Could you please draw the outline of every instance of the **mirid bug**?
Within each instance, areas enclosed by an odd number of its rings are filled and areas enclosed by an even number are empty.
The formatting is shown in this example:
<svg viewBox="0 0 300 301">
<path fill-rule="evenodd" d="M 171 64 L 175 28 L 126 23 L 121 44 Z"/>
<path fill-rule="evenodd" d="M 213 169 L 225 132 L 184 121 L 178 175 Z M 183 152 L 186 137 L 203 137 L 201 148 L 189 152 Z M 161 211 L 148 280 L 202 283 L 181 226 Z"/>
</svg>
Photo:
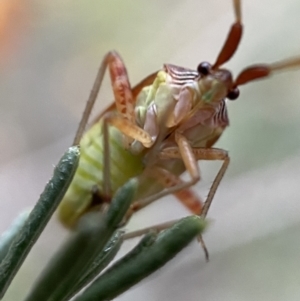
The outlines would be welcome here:
<svg viewBox="0 0 300 301">
<path fill-rule="evenodd" d="M 82 155 L 77 173 L 60 206 L 59 215 L 62 222 L 69 227 L 76 223 L 79 217 L 87 211 L 109 203 L 112 194 L 131 177 L 138 176 L 140 180 L 140 188 L 128 216 L 133 212 L 168 194 L 174 194 L 192 213 L 206 216 L 217 188 L 229 164 L 229 156 L 225 150 L 213 148 L 215 143 L 229 124 L 226 101 L 238 98 L 240 86 L 257 79 L 264 78 L 277 71 L 300 66 L 300 57 L 271 64 L 252 65 L 243 69 L 237 77 L 233 78 L 231 72 L 221 67 L 231 59 L 239 45 L 242 35 L 241 1 L 234 0 L 234 8 L 235 20 L 216 60 L 213 64 L 202 62 L 194 70 L 169 64 L 164 65 L 163 69 L 148 76 L 137 85 L 131 88 L 125 66 L 119 54 L 113 51 L 107 54 L 102 62 L 73 144 L 80 143 Z M 106 68 L 109 70 L 114 96 L 114 103 L 100 114 L 90 129 L 82 137 L 87 121 L 101 85 Z M 221 160 L 223 163 L 210 189 L 207 199 L 203 202 L 200 197 L 189 188 L 201 179 L 197 160 Z M 190 180 L 185 182 L 179 177 L 185 170 L 190 174 Z"/>
</svg>

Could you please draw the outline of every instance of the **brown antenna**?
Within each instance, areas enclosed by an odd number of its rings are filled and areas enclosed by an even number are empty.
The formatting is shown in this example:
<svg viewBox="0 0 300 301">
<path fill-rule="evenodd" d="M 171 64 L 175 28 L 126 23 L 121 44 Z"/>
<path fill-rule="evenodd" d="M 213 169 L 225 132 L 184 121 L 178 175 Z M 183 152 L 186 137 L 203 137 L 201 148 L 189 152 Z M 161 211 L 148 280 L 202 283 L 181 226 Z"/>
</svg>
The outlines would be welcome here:
<svg viewBox="0 0 300 301">
<path fill-rule="evenodd" d="M 299 67 L 300 65 L 300 59 L 298 56 L 297 58 L 293 58 L 277 62 L 278 63 L 268 64 L 259 64 L 250 66 L 241 71 L 241 72 L 237 77 L 234 84 L 235 87 L 238 86 L 245 84 L 254 80 L 269 76 L 272 72 L 276 71 L 285 70 L 290 68 Z"/>
<path fill-rule="evenodd" d="M 234 0 L 234 7 L 235 21 L 231 27 L 231 28 L 223 46 L 212 69 L 216 69 L 220 66 L 227 62 L 234 54 L 238 47 L 239 46 L 242 35 L 243 30 L 243 26 L 241 22 L 241 10 L 240 1 L 238 0 Z"/>
</svg>

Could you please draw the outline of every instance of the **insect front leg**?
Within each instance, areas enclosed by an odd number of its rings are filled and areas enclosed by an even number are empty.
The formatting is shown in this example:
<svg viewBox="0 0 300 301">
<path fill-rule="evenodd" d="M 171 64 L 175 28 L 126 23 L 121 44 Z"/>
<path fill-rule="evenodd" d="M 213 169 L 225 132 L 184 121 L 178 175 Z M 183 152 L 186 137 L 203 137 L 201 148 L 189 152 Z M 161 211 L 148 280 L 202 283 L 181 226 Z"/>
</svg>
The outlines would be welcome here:
<svg viewBox="0 0 300 301">
<path fill-rule="evenodd" d="M 183 142 L 182 144 L 178 139 L 180 147 L 170 147 L 162 150 L 159 155 L 159 159 L 183 159 L 183 161 L 187 162 L 186 167 L 189 172 L 191 171 L 195 173 L 196 168 L 199 176 L 199 170 L 197 162 L 199 160 L 222 160 L 223 162 L 213 182 L 203 206 L 200 198 L 182 199 L 183 203 L 194 213 L 193 209 L 196 208 L 194 201 L 198 201 L 200 210 L 197 214 L 201 215 L 202 217 L 206 217 L 214 196 L 219 185 L 226 171 L 230 161 L 227 151 L 215 148 L 192 148 L 188 145 L 189 154 L 182 153 L 182 149 L 186 149 Z M 180 194 L 188 196 L 190 191 L 187 188 L 194 184 L 194 179 L 188 182 L 184 182 L 177 176 L 167 171 L 160 168 L 152 169 L 152 171 L 156 176 L 156 179 L 160 180 L 164 179 L 166 184 L 170 186 L 163 191 L 149 197 L 143 200 L 134 203 L 131 208 L 136 208 L 140 209 L 148 205 L 158 199 L 169 194 L 173 194 L 178 198 Z M 166 223 L 139 230 L 126 234 L 126 238 L 131 238 L 145 234 L 151 229 L 161 231 L 173 225 L 176 221 L 171 221 Z M 207 249 L 201 235 L 198 240 L 204 250 L 207 261 L 209 257 Z M 189 166 L 194 164 L 194 161 L 197 166 L 193 166 L 189 171 Z M 189 207 L 192 203 L 193 207 Z"/>
<path fill-rule="evenodd" d="M 230 157 L 228 156 L 228 152 L 222 149 L 214 148 L 192 148 L 192 152 L 196 160 L 196 161 L 201 160 L 222 160 L 223 162 L 209 190 L 209 192 L 201 211 L 201 216 L 206 217 L 207 214 L 215 194 L 218 187 L 229 165 L 230 161 Z M 159 155 L 160 159 L 175 158 L 181 158 L 182 155 L 178 147 L 170 147 L 163 150 Z"/>
<path fill-rule="evenodd" d="M 191 176 L 191 180 L 187 182 L 182 181 L 179 176 L 177 176 L 166 170 L 151 166 L 146 172 L 152 177 L 158 180 L 166 189 L 160 192 L 154 194 L 140 201 L 139 205 L 135 204 L 140 208 L 145 206 L 153 202 L 158 199 L 170 194 L 180 194 L 180 191 L 185 190 L 196 183 L 200 180 L 200 173 L 196 158 L 193 153 L 193 150 L 188 141 L 182 134 L 176 133 L 175 135 L 175 139 L 178 145 L 177 150 L 177 154 L 175 158 L 184 160 L 183 161 L 186 169 Z M 189 205 L 189 201 L 183 201 L 186 206 L 195 214 L 200 214 L 199 205 L 202 207 L 200 200 L 198 205 L 194 207 Z M 173 158 L 166 155 L 162 158 L 159 152 L 158 154 L 158 158 L 168 159 Z"/>
<path fill-rule="evenodd" d="M 211 148 L 192 148 L 192 152 L 196 160 L 223 160 L 223 163 L 218 172 L 209 190 L 209 192 L 202 209 L 200 215 L 205 218 L 212 202 L 217 189 L 227 169 L 230 162 L 230 158 L 227 151 L 221 149 Z M 180 158 L 182 155 L 180 148 L 172 148 L 166 149 L 160 154 L 161 158 Z M 197 238 L 204 251 L 207 262 L 209 260 L 209 254 L 207 248 L 201 234 Z M 192 163 L 192 159 L 187 157 L 184 159 Z"/>
<path fill-rule="evenodd" d="M 152 195 L 144 199 L 136 201 L 131 207 L 131 211 L 127 213 L 128 218 L 135 212 L 155 201 L 169 194 L 173 194 L 193 213 L 199 215 L 206 216 L 217 189 L 225 173 L 230 161 L 227 151 L 221 149 L 211 148 L 192 148 L 184 136 L 179 134 L 177 140 L 180 146 L 176 147 L 170 147 L 162 150 L 158 155 L 159 159 L 181 159 L 184 161 L 186 169 L 190 174 L 192 179 L 187 182 L 182 181 L 179 176 L 175 175 L 169 171 L 160 167 L 154 166 L 148 171 L 147 170 L 148 175 L 154 178 L 165 187 L 165 190 Z M 200 178 L 199 168 L 197 162 L 200 160 L 222 160 L 223 163 L 217 175 L 214 180 L 209 192 L 208 196 L 203 205 L 203 203 L 199 196 L 196 195 L 191 191 L 187 189 L 196 183 Z"/>
<path fill-rule="evenodd" d="M 107 121 L 110 125 L 115 127 L 122 133 L 126 136 L 139 142 L 145 147 L 150 148 L 153 143 L 151 136 L 144 130 L 134 123 L 120 116 L 113 114 L 108 114 L 110 115 L 106 117 Z"/>
<path fill-rule="evenodd" d="M 103 116 L 103 190 L 103 194 L 108 200 L 112 194 L 111 183 L 111 174 L 110 163 L 111 157 L 110 148 L 110 144 L 112 140 L 110 138 L 109 126 L 113 126 L 120 130 L 121 133 L 128 137 L 133 138 L 142 143 L 144 142 L 148 142 L 152 141 L 151 137 L 147 135 L 147 133 L 143 130 L 126 119 L 122 117 L 117 116 L 113 113 L 109 112 Z"/>
</svg>

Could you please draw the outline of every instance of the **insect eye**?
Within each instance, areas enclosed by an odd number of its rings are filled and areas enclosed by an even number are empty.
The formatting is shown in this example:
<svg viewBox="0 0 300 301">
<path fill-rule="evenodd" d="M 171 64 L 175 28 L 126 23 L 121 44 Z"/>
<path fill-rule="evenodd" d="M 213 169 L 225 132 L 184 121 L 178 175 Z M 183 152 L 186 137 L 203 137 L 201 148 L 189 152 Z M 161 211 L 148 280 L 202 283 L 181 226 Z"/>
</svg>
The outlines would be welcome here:
<svg viewBox="0 0 300 301">
<path fill-rule="evenodd" d="M 229 100 L 234 100 L 238 98 L 240 93 L 238 88 L 234 88 L 228 92 L 227 97 Z"/>
<path fill-rule="evenodd" d="M 198 73 L 201 75 L 205 76 L 209 74 L 211 69 L 211 64 L 207 62 L 203 62 L 199 64 L 197 68 Z"/>
</svg>

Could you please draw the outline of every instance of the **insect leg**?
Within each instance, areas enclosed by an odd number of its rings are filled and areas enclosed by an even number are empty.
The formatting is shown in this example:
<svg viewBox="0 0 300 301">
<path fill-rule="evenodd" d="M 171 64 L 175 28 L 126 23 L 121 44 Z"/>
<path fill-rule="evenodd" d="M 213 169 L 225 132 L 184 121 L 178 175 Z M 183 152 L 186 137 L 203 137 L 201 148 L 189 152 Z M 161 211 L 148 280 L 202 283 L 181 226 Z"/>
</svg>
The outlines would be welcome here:
<svg viewBox="0 0 300 301">
<path fill-rule="evenodd" d="M 164 190 L 146 198 L 142 202 L 148 204 L 167 195 L 176 193 L 180 191 L 188 188 L 196 183 L 200 180 L 200 174 L 199 169 L 196 158 L 193 152 L 193 150 L 188 141 L 182 134 L 176 133 L 175 138 L 178 145 L 179 146 L 175 148 L 178 150 L 178 156 L 175 158 L 179 158 L 183 160 L 185 166 L 191 177 L 191 180 L 187 182 L 182 181 L 178 176 L 172 175 L 172 180 L 170 176 L 167 176 L 167 171 L 165 171 L 165 176 L 167 180 L 166 184 L 167 188 Z M 155 169 L 151 167 L 151 170 L 147 171 L 151 174 L 156 173 Z M 172 186 L 172 182 L 176 184 Z M 168 157 L 165 158 L 168 159 Z"/>
<path fill-rule="evenodd" d="M 148 231 L 153 231 L 160 232 L 166 229 L 171 227 L 180 220 L 178 219 L 179 220 L 174 220 L 159 224 L 141 229 L 127 233 L 126 232 L 123 236 L 123 240 L 130 239 L 144 235 L 148 233 L 150 232 Z M 197 238 L 197 239 L 201 245 L 205 254 L 206 261 L 209 261 L 209 254 L 206 246 L 203 240 L 201 235 L 200 234 Z"/>
<path fill-rule="evenodd" d="M 230 160 L 227 151 L 221 149 L 211 148 L 193 148 L 193 153 L 197 161 L 198 160 L 223 160 L 223 163 L 218 172 L 215 178 L 211 187 L 210 187 L 208 195 L 201 211 L 201 216 L 205 218 L 212 202 L 217 189 L 228 167 Z M 164 156 L 175 158 L 180 158 L 180 153 L 178 149 L 174 148 L 164 149 L 164 154 L 161 154 L 162 158 Z M 201 245 L 205 253 L 205 256 L 208 262 L 209 256 L 208 251 L 201 235 L 199 235 L 197 239 Z"/>
<path fill-rule="evenodd" d="M 186 185 L 186 184 L 181 178 L 169 171 L 161 167 L 156 166 L 152 166 L 151 169 L 146 172 L 146 175 L 154 179 L 164 187 L 163 196 L 173 193 L 189 210 L 195 214 L 200 214 L 202 210 L 202 203 L 201 199 L 197 196 L 190 190 L 186 189 L 173 192 L 171 192 L 167 189 L 175 188 L 174 187 Z M 130 210 L 127 214 L 128 218 L 135 212 L 145 207 L 155 201 L 161 198 L 162 192 L 159 192 L 140 200 L 134 202 L 130 208 Z"/>
<path fill-rule="evenodd" d="M 207 214 L 210 206 L 217 189 L 228 167 L 230 160 L 227 151 L 222 149 L 212 148 L 191 148 L 196 160 L 222 160 L 223 163 L 218 172 L 209 191 L 208 195 L 201 211 L 201 214 L 204 218 Z M 180 150 L 176 147 L 170 147 L 163 150 L 158 156 L 162 159 L 173 158 L 181 158 Z"/>
<path fill-rule="evenodd" d="M 124 234 L 123 237 L 125 239 L 130 239 L 141 236 L 147 233 L 152 230 L 159 232 L 160 232 L 168 228 L 173 226 L 175 223 L 179 221 L 180 220 L 173 220 L 167 222 L 155 225 L 130 232 Z"/>
<path fill-rule="evenodd" d="M 103 195 L 101 196 L 109 199 L 111 195 L 109 153 L 109 148 L 108 125 L 113 125 L 119 128 L 121 127 L 121 132 L 125 134 L 125 141 L 127 137 L 136 139 L 144 145 L 148 144 L 152 141 L 151 137 L 136 125 L 135 126 L 134 105 L 133 100 L 136 95 L 136 89 L 131 90 L 129 79 L 127 73 L 126 68 L 119 54 L 114 51 L 109 51 L 104 57 L 101 63 L 94 83 L 91 91 L 82 117 L 74 139 L 73 145 L 78 145 L 80 142 L 87 123 L 92 109 L 96 100 L 107 68 L 109 69 L 110 76 L 117 110 L 117 116 L 115 116 L 111 113 L 104 113 L 103 120 L 103 130 L 104 160 L 103 164 L 104 170 L 104 180 Z M 152 79 L 154 74 L 145 79 L 146 82 Z"/>
<path fill-rule="evenodd" d="M 186 193 L 187 191 L 186 189 L 196 183 L 200 178 L 200 174 L 198 166 L 190 145 L 186 139 L 182 135 L 178 134 L 175 139 L 179 146 L 179 150 L 181 146 L 180 153 L 184 151 L 189 153 L 188 158 L 184 157 L 181 154 L 179 158 L 183 159 L 185 165 L 190 174 L 192 179 L 188 182 L 183 181 L 177 176 L 173 174 L 169 171 L 163 168 L 154 165 L 149 168 L 145 171 L 148 176 L 157 180 L 161 184 L 166 188 L 162 191 L 154 194 L 141 200 L 134 202 L 126 216 L 127 220 L 130 218 L 133 213 L 148 205 L 164 196 L 171 194 L 178 194 L 179 197 L 183 189 Z M 193 212 L 197 214 L 201 213 L 202 204 L 200 200 L 195 203 L 193 198 L 190 200 L 184 201 L 184 204 Z M 183 198 L 179 198 L 180 200 Z"/>
<path fill-rule="evenodd" d="M 190 191 L 186 188 L 192 185 L 194 180 L 188 182 L 184 182 L 177 176 L 162 168 L 156 167 L 152 167 L 151 174 L 153 176 L 167 188 L 164 191 L 160 192 L 140 201 L 135 202 L 131 207 L 130 211 L 126 214 L 128 219 L 132 213 L 148 205 L 158 199 L 168 194 L 172 193 L 184 203 L 191 211 L 195 213 L 197 207 L 197 214 L 206 217 L 208 211 L 216 191 L 220 183 L 229 164 L 229 158 L 228 154 L 225 150 L 213 148 L 190 148 L 191 152 L 188 157 L 194 157 L 197 165 L 197 160 L 223 160 L 223 163 L 218 173 L 213 182 L 206 200 L 203 207 L 200 199 L 189 193 Z M 170 147 L 161 151 L 158 158 L 165 159 L 175 158 L 179 159 L 183 157 L 179 147 Z M 147 228 L 126 234 L 125 238 L 130 238 L 141 235 L 147 232 L 149 229 Z M 165 229 L 170 226 L 174 221 L 162 224 L 150 227 L 158 231 Z M 207 261 L 209 257 L 208 251 L 202 238 L 202 236 L 198 236 L 198 240 L 204 250 Z M 192 164 L 192 159 L 185 158 L 185 160 L 190 162 L 185 166 L 187 167 Z M 188 197 L 187 199 L 183 199 L 184 195 Z M 194 204 L 196 200 L 199 204 Z M 197 167 L 193 167 L 194 171 Z"/>
<path fill-rule="evenodd" d="M 110 170 L 110 146 L 108 125 L 107 116 L 103 116 L 103 144 L 104 148 L 103 157 L 103 193 L 105 197 L 109 197 L 113 194 L 111 194 L 111 189 Z"/>
<path fill-rule="evenodd" d="M 111 115 L 107 116 L 107 120 L 110 125 L 115 127 L 127 137 L 131 138 L 138 141 L 144 145 L 142 146 L 149 147 L 150 147 L 153 143 L 151 136 L 144 130 L 134 123 L 120 116 L 113 114 L 109 114 Z"/>
<path fill-rule="evenodd" d="M 230 161 L 227 151 L 215 148 L 191 148 L 191 152 L 195 160 L 197 167 L 193 166 L 193 170 L 198 169 L 197 160 L 222 160 L 223 163 L 217 175 L 214 180 L 209 192 L 207 199 L 206 199 L 203 208 L 201 203 L 195 205 L 193 201 L 185 200 L 183 202 L 193 213 L 200 214 L 205 217 L 207 213 L 217 189 L 225 173 Z M 148 197 L 140 201 L 135 202 L 131 208 L 135 211 L 141 209 L 156 200 L 169 194 L 174 194 L 178 197 L 182 192 L 182 196 L 193 197 L 193 195 L 189 195 L 187 188 L 193 185 L 195 181 L 194 179 L 188 182 L 184 182 L 177 176 L 162 168 L 156 167 L 152 167 L 150 173 L 155 178 L 167 188 L 163 191 Z M 175 158 L 179 159 L 183 157 L 178 147 L 170 147 L 161 151 L 158 158 L 165 159 Z M 191 161 L 186 166 L 192 165 L 192 160 L 184 158 Z M 202 202 L 199 198 L 198 202 Z"/>
<path fill-rule="evenodd" d="M 206 217 L 207 214 L 214 197 L 214 196 L 221 181 L 229 165 L 230 161 L 230 158 L 227 153 L 226 156 L 223 160 L 224 160 L 223 163 L 216 176 L 211 187 L 210 188 L 209 192 L 204 204 L 201 214 L 201 216 Z"/>
<path fill-rule="evenodd" d="M 109 131 L 108 127 L 113 126 L 117 128 L 126 136 L 137 140 L 143 143 L 150 143 L 152 140 L 150 136 L 141 128 L 122 117 L 117 116 L 113 113 L 109 112 L 103 116 L 103 146 L 104 151 L 103 156 L 103 190 L 102 194 L 109 199 L 111 195 L 111 191 L 110 162 L 110 144 Z"/>
<path fill-rule="evenodd" d="M 158 155 L 160 159 L 169 159 L 174 158 L 181 159 L 181 158 L 187 162 L 186 167 L 192 178 L 190 181 L 186 182 L 182 181 L 179 177 L 167 170 L 157 166 L 152 166 L 150 170 L 146 172 L 150 176 L 158 180 L 166 189 L 141 200 L 139 200 L 133 203 L 130 210 L 127 215 L 128 218 L 135 212 L 141 209 L 155 201 L 169 194 L 173 194 L 188 208 L 195 214 L 200 214 L 204 217 L 206 216 L 217 189 L 225 173 L 230 161 L 227 151 L 215 148 L 192 148 L 188 146 L 190 150 L 188 155 L 182 153 L 179 147 L 170 147 L 165 149 Z M 222 160 L 223 163 L 210 188 L 208 196 L 203 206 L 201 199 L 193 194 L 188 188 L 196 183 L 200 178 L 199 168 L 197 162 L 199 160 Z"/>
<path fill-rule="evenodd" d="M 162 168 L 153 166 L 148 172 L 150 176 L 156 179 L 166 188 L 165 190 L 150 196 L 142 200 L 137 201 L 131 206 L 131 211 L 135 212 L 157 200 L 169 194 L 174 194 L 189 210 L 195 214 L 206 216 L 211 203 L 224 174 L 229 164 L 229 158 L 228 154 L 225 150 L 213 148 L 190 148 L 189 158 L 194 157 L 195 160 L 184 157 L 186 161 L 190 161 L 186 165 L 188 172 L 193 176 L 189 169 L 189 166 L 195 164 L 192 168 L 194 171 L 197 170 L 199 176 L 199 168 L 197 162 L 199 160 L 222 160 L 223 163 L 211 187 L 207 198 L 203 206 L 200 198 L 196 196 L 193 192 L 187 189 L 195 183 L 195 179 L 198 180 L 199 178 L 194 177 L 191 181 L 187 182 L 182 181 L 179 177 L 173 174 L 169 171 Z M 160 159 L 170 159 L 174 158 L 179 159 L 183 157 L 179 147 L 170 147 L 161 151 L 158 155 Z"/>
<path fill-rule="evenodd" d="M 101 63 L 93 86 L 88 99 L 84 112 L 76 133 L 74 140 L 73 145 L 78 145 L 81 139 L 90 115 L 91 111 L 93 107 L 99 92 L 104 76 L 107 67 L 109 68 L 110 76 L 114 95 L 116 104 L 117 110 L 123 117 L 133 122 L 134 122 L 134 109 L 133 98 L 131 89 L 130 84 L 127 73 L 126 68 L 119 54 L 114 51 L 109 51 L 104 57 Z"/>
</svg>

